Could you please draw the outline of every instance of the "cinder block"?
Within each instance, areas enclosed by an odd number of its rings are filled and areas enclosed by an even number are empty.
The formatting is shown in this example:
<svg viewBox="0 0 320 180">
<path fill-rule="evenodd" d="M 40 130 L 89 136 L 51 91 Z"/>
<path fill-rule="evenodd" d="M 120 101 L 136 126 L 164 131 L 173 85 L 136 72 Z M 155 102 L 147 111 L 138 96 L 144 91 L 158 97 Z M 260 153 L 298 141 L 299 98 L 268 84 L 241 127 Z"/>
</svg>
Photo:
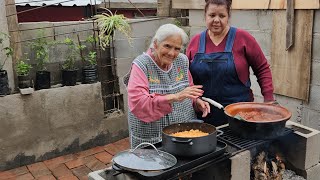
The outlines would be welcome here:
<svg viewBox="0 0 320 180">
<path fill-rule="evenodd" d="M 250 179 L 251 159 L 250 151 L 248 150 L 246 150 L 230 158 L 231 160 L 231 180 L 248 179 Z"/>
<path fill-rule="evenodd" d="M 306 170 L 319 163 L 319 159 L 320 153 L 320 142 L 319 140 L 320 136 L 319 131 L 297 123 L 290 121 L 288 121 L 286 126 L 295 129 L 295 131 L 283 137 L 279 138 L 282 149 L 287 161 L 296 168 L 302 170 Z"/>
<path fill-rule="evenodd" d="M 320 46 L 320 37 L 319 33 L 316 34 L 315 32 L 312 37 L 313 38 L 312 41 L 312 59 L 315 60 L 319 60 L 320 58 L 320 52 L 318 50 Z M 314 23 L 316 24 L 320 24 L 320 23 Z"/>
<path fill-rule="evenodd" d="M 306 170 L 304 176 L 303 174 L 304 178 L 306 178 L 308 180 L 319 180 L 320 176 L 320 165 L 318 162 L 318 164 Z"/>
</svg>

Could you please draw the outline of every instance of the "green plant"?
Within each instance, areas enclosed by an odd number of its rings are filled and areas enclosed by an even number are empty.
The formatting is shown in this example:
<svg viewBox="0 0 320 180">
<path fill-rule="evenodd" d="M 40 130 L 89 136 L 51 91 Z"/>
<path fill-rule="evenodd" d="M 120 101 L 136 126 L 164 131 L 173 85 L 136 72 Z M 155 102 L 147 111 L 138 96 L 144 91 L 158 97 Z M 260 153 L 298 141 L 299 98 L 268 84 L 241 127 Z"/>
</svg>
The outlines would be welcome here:
<svg viewBox="0 0 320 180">
<path fill-rule="evenodd" d="M 94 19 L 97 23 L 100 30 L 99 34 L 100 42 L 100 46 L 104 49 L 106 48 L 105 47 L 109 46 L 111 38 L 115 30 L 117 30 L 122 33 L 127 37 L 129 43 L 131 44 L 131 38 L 130 36 L 131 32 L 131 28 L 126 17 L 124 17 L 121 13 L 120 15 L 114 14 L 108 9 L 104 8 L 107 12 L 108 13 L 104 13 L 100 14 L 94 16 Z"/>
<path fill-rule="evenodd" d="M 94 66 L 97 64 L 97 59 L 96 61 L 97 53 L 95 51 L 95 44 L 98 40 L 98 38 L 93 36 L 93 35 L 88 36 L 86 40 L 85 41 L 86 43 L 90 43 L 91 45 L 90 44 L 91 49 L 89 49 L 89 47 L 85 45 L 82 45 L 78 34 L 78 48 L 81 59 L 85 64 L 85 65 Z M 86 51 L 85 50 L 84 52 L 85 48 L 87 48 Z M 84 54 L 87 53 L 86 55 Z"/>
<path fill-rule="evenodd" d="M 91 48 L 93 49 L 89 50 L 89 52 L 86 59 L 90 66 L 95 66 L 97 63 L 97 59 L 96 61 L 97 55 L 97 54 L 94 49 L 95 48 L 95 44 L 98 40 L 98 38 L 93 36 L 94 35 L 91 35 L 87 37 L 86 42 L 91 44 Z"/>
<path fill-rule="evenodd" d="M 97 53 L 93 51 L 90 51 L 87 57 L 87 59 L 89 63 L 90 66 L 94 66 L 97 65 L 96 56 L 97 58 Z"/>
<path fill-rule="evenodd" d="M 29 74 L 30 70 L 32 67 L 31 65 L 26 63 L 25 61 L 29 61 L 30 60 L 27 56 L 27 53 L 25 53 L 25 57 L 20 59 L 17 64 L 16 67 L 16 71 L 19 76 L 24 76 Z"/>
<path fill-rule="evenodd" d="M 54 43 L 49 41 L 45 38 L 44 33 L 44 31 L 39 31 L 38 34 L 37 38 L 34 41 L 30 42 L 31 49 L 35 54 L 35 59 L 37 63 L 36 65 L 38 71 L 42 71 L 46 70 L 45 63 L 49 62 L 49 49 Z"/>
<path fill-rule="evenodd" d="M 4 33 L 0 32 L 0 50 L 2 54 L 4 52 L 6 56 L 6 57 L 3 62 L 4 63 L 0 64 L 0 70 L 2 70 L 8 58 L 13 55 L 13 48 L 12 48 L 8 46 L 4 46 L 5 41 L 4 43 L 4 41 L 9 39 L 9 35 L 8 35 Z"/>
<path fill-rule="evenodd" d="M 66 44 L 68 49 L 67 57 L 62 66 L 62 69 L 67 70 L 74 70 L 76 69 L 75 64 L 76 58 L 78 54 L 79 50 L 85 48 L 85 46 L 83 45 L 76 45 L 72 39 L 71 38 L 67 38 L 64 40 L 64 44 Z"/>
</svg>

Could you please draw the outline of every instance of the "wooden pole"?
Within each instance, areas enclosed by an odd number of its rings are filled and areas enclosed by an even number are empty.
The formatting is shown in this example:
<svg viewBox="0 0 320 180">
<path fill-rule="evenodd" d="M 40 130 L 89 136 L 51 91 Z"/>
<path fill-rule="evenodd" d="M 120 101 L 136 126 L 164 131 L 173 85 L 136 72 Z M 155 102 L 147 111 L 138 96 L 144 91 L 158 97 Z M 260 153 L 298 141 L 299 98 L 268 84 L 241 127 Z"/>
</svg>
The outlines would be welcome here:
<svg viewBox="0 0 320 180">
<path fill-rule="evenodd" d="M 7 17 L 7 21 L 10 38 L 10 45 L 13 49 L 14 53 L 12 57 L 12 66 L 14 74 L 14 81 L 15 87 L 17 87 L 17 83 L 16 66 L 17 60 L 22 56 L 21 43 L 15 43 L 20 41 L 19 27 L 17 13 L 15 4 L 15 0 L 5 0 L 6 13 Z"/>
</svg>

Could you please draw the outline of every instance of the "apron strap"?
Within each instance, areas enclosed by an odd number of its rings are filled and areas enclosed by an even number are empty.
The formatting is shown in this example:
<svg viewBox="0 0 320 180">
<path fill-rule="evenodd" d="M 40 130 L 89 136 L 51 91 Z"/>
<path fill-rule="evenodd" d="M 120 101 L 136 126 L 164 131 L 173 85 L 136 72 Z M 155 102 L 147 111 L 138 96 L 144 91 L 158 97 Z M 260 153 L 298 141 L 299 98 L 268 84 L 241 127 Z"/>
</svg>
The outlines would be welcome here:
<svg viewBox="0 0 320 180">
<path fill-rule="evenodd" d="M 200 41 L 198 49 L 198 53 L 205 53 L 206 41 L 206 34 L 207 30 L 203 31 L 200 35 Z"/>
<path fill-rule="evenodd" d="M 232 27 L 231 26 L 228 34 L 227 42 L 226 43 L 225 50 L 223 51 L 228 52 L 232 52 L 232 49 L 234 42 L 236 32 L 236 28 Z"/>
</svg>

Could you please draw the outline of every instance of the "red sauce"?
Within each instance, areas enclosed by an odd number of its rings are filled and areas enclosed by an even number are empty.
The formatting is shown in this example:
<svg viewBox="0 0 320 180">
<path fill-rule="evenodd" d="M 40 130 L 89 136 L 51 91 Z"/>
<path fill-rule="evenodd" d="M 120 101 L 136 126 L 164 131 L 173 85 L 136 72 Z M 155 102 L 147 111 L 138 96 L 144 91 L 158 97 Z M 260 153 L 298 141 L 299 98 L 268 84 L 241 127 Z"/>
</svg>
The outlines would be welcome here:
<svg viewBox="0 0 320 180">
<path fill-rule="evenodd" d="M 252 110 L 254 111 L 244 112 L 240 112 L 236 114 L 240 116 L 244 119 L 248 121 L 260 122 L 267 121 L 277 120 L 282 118 L 284 117 L 278 114 L 274 114 L 257 110 Z"/>
</svg>

